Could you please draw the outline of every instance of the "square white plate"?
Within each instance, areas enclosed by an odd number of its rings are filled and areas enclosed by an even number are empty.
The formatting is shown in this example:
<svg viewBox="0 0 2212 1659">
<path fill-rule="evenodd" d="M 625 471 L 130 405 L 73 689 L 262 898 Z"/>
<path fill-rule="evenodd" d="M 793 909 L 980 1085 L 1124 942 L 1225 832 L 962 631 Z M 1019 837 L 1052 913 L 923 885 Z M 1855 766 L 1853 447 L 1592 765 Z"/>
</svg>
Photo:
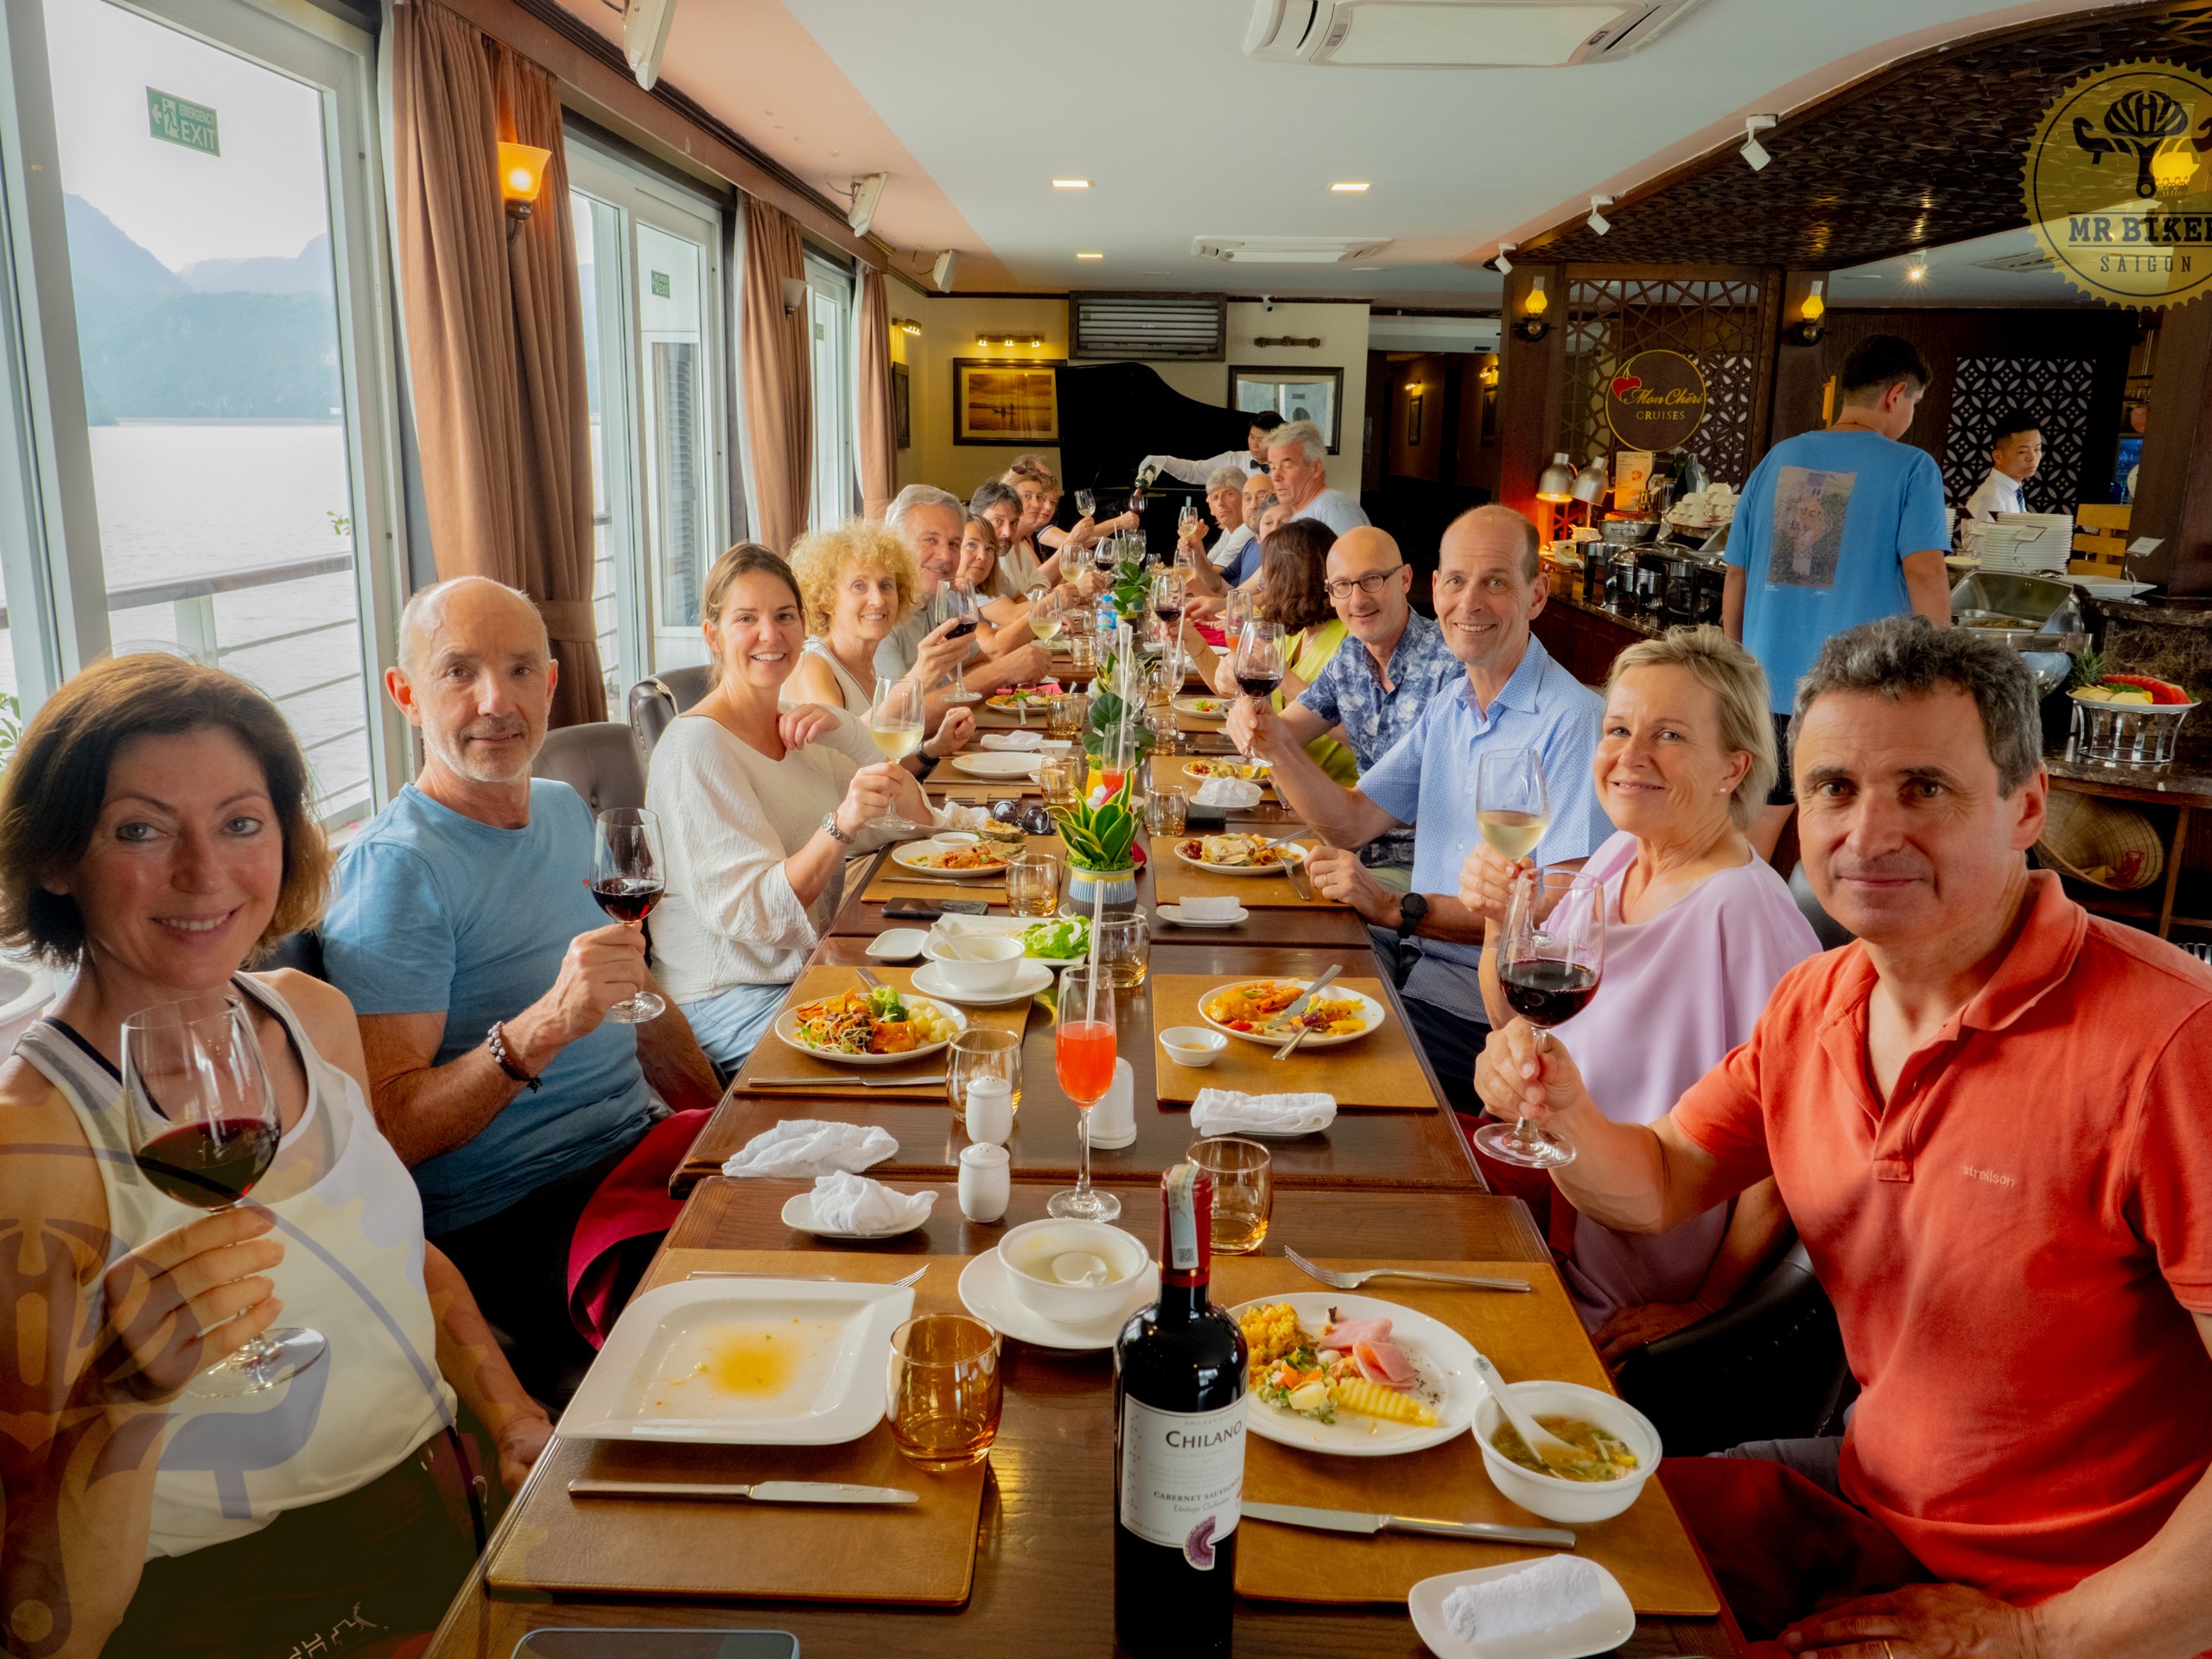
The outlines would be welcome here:
<svg viewBox="0 0 2212 1659">
<path fill-rule="evenodd" d="M 639 1295 L 625 1310 L 560 1421 L 559 1432 L 568 1438 L 749 1445 L 824 1445 L 846 1443 L 868 1433 L 883 1418 L 886 1404 L 885 1358 L 891 1334 L 912 1313 L 912 1288 L 855 1283 L 765 1279 L 686 1281 Z"/>
<path fill-rule="evenodd" d="M 1462 1585 L 1507 1577 L 1535 1563 L 1520 1560 L 1491 1567 L 1436 1576 L 1418 1582 L 1408 1593 L 1408 1608 L 1418 1635 L 1439 1659 L 1578 1659 L 1613 1650 L 1633 1635 L 1636 1620 L 1631 1605 L 1617 1580 L 1599 1564 L 1591 1563 L 1604 1578 L 1603 1602 L 1598 1610 L 1565 1624 L 1505 1639 L 1470 1643 L 1455 1637 L 1443 1615 L 1443 1602 Z"/>
</svg>

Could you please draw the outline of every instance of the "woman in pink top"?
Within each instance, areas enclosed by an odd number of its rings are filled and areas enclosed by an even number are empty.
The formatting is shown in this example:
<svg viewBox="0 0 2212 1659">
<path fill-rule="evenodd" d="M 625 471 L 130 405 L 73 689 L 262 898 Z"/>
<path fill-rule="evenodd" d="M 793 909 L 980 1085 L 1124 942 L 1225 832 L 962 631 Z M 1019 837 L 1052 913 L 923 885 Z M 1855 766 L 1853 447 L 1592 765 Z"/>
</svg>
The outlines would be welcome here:
<svg viewBox="0 0 2212 1659">
<path fill-rule="evenodd" d="M 1821 949 L 1784 882 L 1745 839 L 1777 772 L 1766 683 L 1755 658 L 1714 628 L 1679 628 L 1624 651 L 1612 665 L 1593 774 L 1599 801 L 1618 832 L 1599 849 L 1585 868 L 1605 884 L 1607 925 L 1603 980 L 1586 1009 L 1554 1031 L 1576 1058 L 1598 1106 L 1614 1121 L 1652 1122 L 1750 1033 L 1774 986 L 1791 967 Z M 1783 1248 L 1789 1224 L 1770 1180 L 1662 1236 L 1634 1238 L 1570 1215 L 1573 1243 L 1561 1268 L 1578 1309 L 1607 1363 L 1724 1307 Z M 1478 844 L 1464 878 L 1466 886 L 1493 885 L 1506 874 L 1503 860 Z M 1494 1027 L 1511 1022 L 1487 950 L 1482 975 Z"/>
</svg>

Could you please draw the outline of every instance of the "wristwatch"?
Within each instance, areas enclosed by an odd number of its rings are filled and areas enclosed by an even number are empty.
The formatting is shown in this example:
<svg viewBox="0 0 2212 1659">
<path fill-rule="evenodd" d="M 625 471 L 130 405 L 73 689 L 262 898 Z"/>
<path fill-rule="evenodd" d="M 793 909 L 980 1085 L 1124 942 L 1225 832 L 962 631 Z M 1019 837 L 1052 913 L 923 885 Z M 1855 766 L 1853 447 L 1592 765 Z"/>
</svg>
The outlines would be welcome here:
<svg viewBox="0 0 2212 1659">
<path fill-rule="evenodd" d="M 845 832 L 838 826 L 833 811 L 824 813 L 821 822 L 821 828 L 840 844 L 849 846 L 853 845 L 856 837 Z"/>
<path fill-rule="evenodd" d="M 1401 916 L 1395 929 L 1396 935 L 1402 939 L 1414 934 L 1430 908 L 1426 896 L 1417 893 L 1408 893 L 1401 898 Z"/>
</svg>

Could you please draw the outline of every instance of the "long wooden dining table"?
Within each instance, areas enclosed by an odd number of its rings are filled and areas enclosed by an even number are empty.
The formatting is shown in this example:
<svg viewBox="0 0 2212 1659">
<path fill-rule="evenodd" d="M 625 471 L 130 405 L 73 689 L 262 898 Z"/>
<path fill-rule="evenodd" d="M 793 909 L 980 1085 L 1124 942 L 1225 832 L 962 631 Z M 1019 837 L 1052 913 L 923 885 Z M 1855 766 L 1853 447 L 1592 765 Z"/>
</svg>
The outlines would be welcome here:
<svg viewBox="0 0 2212 1659">
<path fill-rule="evenodd" d="M 817 1600 L 693 1599 L 492 1589 L 484 1574 L 528 1509 L 535 1526 L 559 1526 L 563 1508 L 534 1489 L 579 1465 L 559 1435 L 496 1527 L 492 1546 L 455 1599 L 429 1650 L 440 1659 L 510 1659 L 524 1634 L 537 1629 L 782 1630 L 796 1634 L 805 1659 L 845 1655 L 1103 1658 L 1117 1651 L 1113 1637 L 1113 1370 L 1109 1354 L 1061 1352 L 1007 1341 L 1003 1418 L 989 1460 L 970 1596 L 955 1608 Z M 968 1258 L 990 1251 L 1010 1226 L 1043 1217 L 1047 1196 L 1073 1176 L 1077 1150 L 1076 1108 L 1057 1087 L 1050 1017 L 1032 1017 L 1024 1033 L 1024 1096 L 1013 1141 L 1013 1202 L 1001 1222 L 979 1225 L 963 1217 L 950 1189 L 964 1134 L 944 1097 L 887 1099 L 860 1089 L 794 1100 L 791 1090 L 730 1087 L 673 1178 L 684 1207 L 647 1274 L 646 1288 L 737 1260 L 750 1271 L 785 1255 L 818 1274 L 849 1259 L 855 1277 L 888 1277 L 881 1259 Z M 1311 1257 L 1503 1264 L 1555 1288 L 1551 1256 L 1525 1205 L 1486 1192 L 1459 1128 L 1422 1059 L 1427 1096 L 1392 1110 L 1343 1110 L 1322 1135 L 1269 1141 L 1276 1192 L 1266 1256 L 1293 1246 Z M 810 1181 L 726 1179 L 719 1171 L 730 1154 L 777 1122 L 822 1116 L 887 1128 L 899 1150 L 868 1173 L 899 1192 L 937 1191 L 938 1200 L 925 1224 L 896 1238 L 861 1243 L 825 1239 L 786 1227 L 780 1210 Z M 1155 925 L 1149 976 L 1307 976 L 1330 966 L 1382 982 L 1389 1014 L 1403 1027 L 1404 1011 L 1351 912 L 1307 918 L 1295 944 L 1269 937 L 1268 921 L 1287 912 L 1254 911 L 1260 925 L 1206 935 L 1159 924 L 1148 880 L 1140 880 L 1140 906 Z M 1160 1100 L 1149 983 L 1117 1011 L 1121 1052 L 1135 1073 L 1136 1140 L 1125 1148 L 1093 1151 L 1093 1179 L 1123 1199 L 1122 1224 L 1147 1239 L 1156 1229 L 1158 1176 L 1196 1141 L 1187 1106 Z M 1402 1602 L 1350 1605 L 1239 1599 L 1236 1618 L 1236 1655 L 1402 1659 L 1425 1652 Z M 1624 1655 L 1730 1656 L 1745 1648 L 1726 1607 L 1718 1618 L 1641 1616 Z M 836 966 L 867 964 L 866 944 L 888 925 L 857 876 L 813 961 Z M 1493 1560 L 1471 1545 L 1469 1567 Z"/>
</svg>

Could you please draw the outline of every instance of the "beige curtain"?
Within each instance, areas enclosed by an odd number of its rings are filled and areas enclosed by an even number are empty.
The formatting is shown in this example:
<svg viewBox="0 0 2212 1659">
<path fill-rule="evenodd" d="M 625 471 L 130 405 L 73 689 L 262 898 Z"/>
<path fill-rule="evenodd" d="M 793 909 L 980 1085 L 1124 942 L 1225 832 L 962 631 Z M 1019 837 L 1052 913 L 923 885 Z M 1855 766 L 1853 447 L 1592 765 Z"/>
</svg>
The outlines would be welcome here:
<svg viewBox="0 0 2212 1659">
<path fill-rule="evenodd" d="M 882 272 L 873 266 L 861 266 L 857 305 L 857 356 L 859 467 L 866 518 L 880 522 L 896 493 L 897 461 L 886 283 Z"/>
<path fill-rule="evenodd" d="M 811 441 L 810 356 L 806 303 L 785 315 L 784 283 L 805 276 L 798 226 L 787 214 L 748 195 L 744 198 L 745 238 L 741 291 L 742 389 L 746 411 L 747 454 L 758 512 L 757 539 L 784 555 L 806 526 L 810 494 Z"/>
<path fill-rule="evenodd" d="M 433 549 L 440 578 L 482 574 L 530 593 L 544 617 L 561 671 L 552 719 L 556 725 L 607 718 L 590 596 L 593 570 L 588 435 L 581 318 L 557 98 L 551 78 L 432 0 L 410 0 L 394 9 L 391 49 L 398 257 L 410 373 Z M 495 143 L 503 136 L 552 151 L 537 210 L 511 240 L 498 184 Z"/>
</svg>

